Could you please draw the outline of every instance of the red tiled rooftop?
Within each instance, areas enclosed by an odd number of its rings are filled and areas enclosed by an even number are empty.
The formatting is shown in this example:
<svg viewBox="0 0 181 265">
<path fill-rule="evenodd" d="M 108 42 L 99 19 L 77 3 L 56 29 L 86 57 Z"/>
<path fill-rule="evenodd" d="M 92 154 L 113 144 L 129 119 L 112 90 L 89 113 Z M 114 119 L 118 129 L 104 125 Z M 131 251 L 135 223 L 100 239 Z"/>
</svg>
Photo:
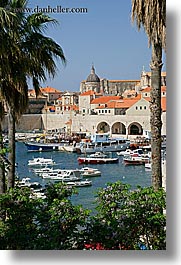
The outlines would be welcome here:
<svg viewBox="0 0 181 265">
<path fill-rule="evenodd" d="M 106 106 L 104 105 L 98 107 L 98 109 L 101 108 L 122 108 L 126 109 L 124 108 L 128 109 L 129 108 L 136 103 L 139 99 L 140 98 L 129 99 L 125 98 L 127 99 L 111 100 L 108 102 L 107 102 Z"/>
<path fill-rule="evenodd" d="M 166 111 L 166 97 L 162 97 L 161 100 L 161 105 L 162 111 Z M 144 99 L 150 102 L 151 98 L 149 97 L 144 97 Z"/>
<path fill-rule="evenodd" d="M 40 88 L 41 92 L 44 93 L 60 93 L 60 91 L 54 88 L 48 86 L 44 88 Z"/>
<path fill-rule="evenodd" d="M 141 92 L 141 93 L 150 92 L 151 91 L 151 87 L 148 87 L 144 88 Z M 165 92 L 166 90 L 166 86 L 161 86 L 161 92 Z"/>
<path fill-rule="evenodd" d="M 94 95 L 97 93 L 91 90 L 88 91 L 84 92 L 81 94 L 79 95 L 81 96 Z"/>
<path fill-rule="evenodd" d="M 136 82 L 137 83 L 141 81 L 139 80 L 110 80 L 108 81 L 112 83 L 119 82 Z"/>
<path fill-rule="evenodd" d="M 40 90 L 42 94 L 45 93 L 61 93 L 61 91 L 51 87 L 48 86 L 44 88 L 40 88 Z M 30 95 L 31 94 L 35 94 L 35 90 L 34 89 L 30 89 L 32 90 L 29 90 Z"/>
<path fill-rule="evenodd" d="M 91 101 L 91 104 L 104 104 L 110 101 L 111 100 L 120 100 L 121 97 L 119 96 L 101 96 L 103 97 L 96 98 Z"/>
</svg>

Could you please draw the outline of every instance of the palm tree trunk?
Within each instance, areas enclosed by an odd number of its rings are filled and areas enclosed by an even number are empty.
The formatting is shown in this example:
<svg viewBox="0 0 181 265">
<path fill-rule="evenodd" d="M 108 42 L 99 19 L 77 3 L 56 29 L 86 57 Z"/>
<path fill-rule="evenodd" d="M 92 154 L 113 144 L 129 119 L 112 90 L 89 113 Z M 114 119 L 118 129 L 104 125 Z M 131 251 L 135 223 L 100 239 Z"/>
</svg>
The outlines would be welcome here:
<svg viewBox="0 0 181 265">
<path fill-rule="evenodd" d="M 151 137 L 152 159 L 152 185 L 156 192 L 161 186 L 162 188 L 162 180 L 161 159 L 161 129 L 162 125 L 161 116 L 161 79 L 162 57 L 162 46 L 157 44 L 152 44 L 152 60 L 150 65 L 151 71 L 151 87 L 152 87 L 150 95 L 151 96 L 150 109 L 150 115 Z"/>
<path fill-rule="evenodd" d="M 5 167 L 3 157 L 4 153 L 3 152 L 4 147 L 3 144 L 2 129 L 1 124 L 2 121 L 0 121 L 0 194 L 1 194 L 5 193 L 6 189 L 5 182 Z"/>
<path fill-rule="evenodd" d="M 8 159 L 10 164 L 8 174 L 8 189 L 13 188 L 14 188 L 15 182 L 15 114 L 13 109 L 11 108 L 9 108 L 8 123 L 8 132 L 9 144 L 9 148 Z"/>
</svg>

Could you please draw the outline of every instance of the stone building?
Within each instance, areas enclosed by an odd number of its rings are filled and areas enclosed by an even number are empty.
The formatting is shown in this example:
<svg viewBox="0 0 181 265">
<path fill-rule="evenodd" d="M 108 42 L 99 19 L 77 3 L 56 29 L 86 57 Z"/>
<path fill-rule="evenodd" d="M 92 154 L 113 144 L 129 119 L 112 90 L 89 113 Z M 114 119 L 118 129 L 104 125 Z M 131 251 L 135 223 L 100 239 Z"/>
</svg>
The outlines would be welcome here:
<svg viewBox="0 0 181 265">
<path fill-rule="evenodd" d="M 80 92 L 83 93 L 88 91 L 91 90 L 95 92 L 100 93 L 100 79 L 96 73 L 95 74 L 95 69 L 93 65 L 92 64 L 91 72 L 89 76 L 88 76 L 86 80 L 82 81 L 80 85 Z"/>
<path fill-rule="evenodd" d="M 136 87 L 139 83 L 140 85 L 140 80 L 109 80 L 105 78 L 100 79 L 100 77 L 95 73 L 95 69 L 94 66 L 92 66 L 90 75 L 86 78 L 88 79 L 82 81 L 80 85 L 80 93 L 83 93 L 88 91 L 91 90 L 95 92 L 100 93 L 107 95 L 121 95 L 127 90 L 135 90 L 135 85 Z"/>
<path fill-rule="evenodd" d="M 95 69 L 93 65 L 91 71 L 91 72 L 87 79 L 82 81 L 80 85 L 80 93 L 82 93 L 86 92 L 90 90 L 107 95 L 117 95 L 124 96 L 124 94 L 128 94 L 128 96 L 135 93 L 133 92 L 134 90 L 137 94 L 141 90 L 147 87 L 151 87 L 151 72 L 147 72 L 143 69 L 141 73 L 141 75 L 140 80 L 109 80 L 105 78 L 101 78 L 95 73 Z M 166 86 L 166 72 L 162 72 L 161 75 L 161 84 L 162 86 Z"/>
<path fill-rule="evenodd" d="M 147 72 L 143 69 L 142 73 L 141 74 L 140 85 L 141 89 L 142 89 L 149 86 L 150 88 L 151 84 L 151 72 Z M 166 86 L 166 72 L 162 72 L 161 75 L 161 84 L 162 86 Z"/>
</svg>

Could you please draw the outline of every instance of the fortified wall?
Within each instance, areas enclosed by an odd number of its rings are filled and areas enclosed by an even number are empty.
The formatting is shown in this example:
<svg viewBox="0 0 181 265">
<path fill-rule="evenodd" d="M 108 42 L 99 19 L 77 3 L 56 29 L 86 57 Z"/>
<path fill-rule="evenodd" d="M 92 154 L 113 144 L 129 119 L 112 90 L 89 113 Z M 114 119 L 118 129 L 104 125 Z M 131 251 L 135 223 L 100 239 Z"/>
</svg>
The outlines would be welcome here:
<svg viewBox="0 0 181 265">
<path fill-rule="evenodd" d="M 37 129 L 44 130 L 51 130 L 60 129 L 64 128 L 65 131 L 76 132 L 84 132 L 95 133 L 100 123 L 107 123 L 110 128 L 117 123 L 122 123 L 125 127 L 127 132 L 129 126 L 134 123 L 141 126 L 143 130 L 150 131 L 150 121 L 148 116 L 139 116 L 117 115 L 111 115 L 107 116 L 101 115 L 86 115 L 78 114 L 71 117 L 70 114 L 48 114 L 27 114 L 22 116 L 20 120 L 16 125 L 16 131 L 32 131 Z M 166 134 L 166 111 L 162 115 L 162 134 Z M 7 130 L 7 116 L 4 122 L 3 129 Z"/>
</svg>

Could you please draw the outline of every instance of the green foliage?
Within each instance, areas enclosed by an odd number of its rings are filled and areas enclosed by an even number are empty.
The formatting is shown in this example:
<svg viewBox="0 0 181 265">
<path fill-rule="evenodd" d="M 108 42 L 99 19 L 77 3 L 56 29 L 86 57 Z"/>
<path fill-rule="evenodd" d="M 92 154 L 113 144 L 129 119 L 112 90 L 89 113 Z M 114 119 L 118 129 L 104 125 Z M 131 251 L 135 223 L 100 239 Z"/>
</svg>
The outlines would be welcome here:
<svg viewBox="0 0 181 265">
<path fill-rule="evenodd" d="M 22 189 L 16 188 L 14 189 L 10 189 L 9 192 L 0 196 L 0 218 L 1 216 L 0 222 L 1 232 L 3 229 L 3 233 L 0 233 L 0 249 L 33 249 L 33 239 L 37 236 L 36 229 L 36 225 L 34 222 L 34 217 L 36 214 L 36 209 L 39 205 L 39 201 L 35 200 L 30 197 L 30 189 Z"/>
<path fill-rule="evenodd" d="M 69 249 L 77 248 L 82 242 L 81 237 L 82 230 L 85 225 L 85 221 L 90 211 L 85 210 L 80 206 L 73 206 L 68 198 L 71 196 L 74 191 L 64 184 L 59 184 L 48 186 L 46 199 L 38 199 L 32 196 L 31 192 L 28 188 L 22 189 L 18 188 L 10 189 L 7 194 L 0 195 L 0 249 L 16 250 L 19 249 Z"/>
<path fill-rule="evenodd" d="M 108 184 L 106 188 L 100 189 L 97 194 L 97 214 L 90 217 L 90 211 L 85 209 L 80 205 L 74 206 L 71 202 L 70 197 L 77 191 L 62 183 L 47 186 L 46 199 L 39 199 L 33 196 L 31 191 L 27 188 L 22 189 L 18 188 L 11 189 L 5 194 L 0 195 L 0 249 L 30 249 L 55 250 L 84 249 L 86 243 L 95 245 L 99 245 L 99 249 L 126 249 L 137 250 L 142 244 L 146 249 L 159 250 L 163 250 L 167 247 L 165 242 L 166 234 L 166 217 L 162 210 L 166 208 L 165 198 L 166 200 L 166 195 L 163 189 L 158 190 L 156 193 L 152 187 L 145 188 L 139 187 L 135 190 L 130 190 L 130 186 L 119 182 Z"/>
<path fill-rule="evenodd" d="M 91 222 L 87 225 L 87 239 L 91 242 L 101 242 L 105 249 L 116 249 L 114 247 L 128 249 L 139 249 L 139 245 L 143 245 L 148 249 L 166 249 L 166 218 L 162 210 L 166 208 L 165 199 L 165 193 L 163 189 L 159 189 L 156 193 L 152 187 L 144 188 L 138 187 L 138 189 L 133 191 L 129 190 L 130 186 L 120 183 L 122 182 L 117 182 L 109 185 L 104 189 L 99 190 L 97 200 L 98 204 L 97 208 L 98 214 L 92 218 Z"/>
</svg>

